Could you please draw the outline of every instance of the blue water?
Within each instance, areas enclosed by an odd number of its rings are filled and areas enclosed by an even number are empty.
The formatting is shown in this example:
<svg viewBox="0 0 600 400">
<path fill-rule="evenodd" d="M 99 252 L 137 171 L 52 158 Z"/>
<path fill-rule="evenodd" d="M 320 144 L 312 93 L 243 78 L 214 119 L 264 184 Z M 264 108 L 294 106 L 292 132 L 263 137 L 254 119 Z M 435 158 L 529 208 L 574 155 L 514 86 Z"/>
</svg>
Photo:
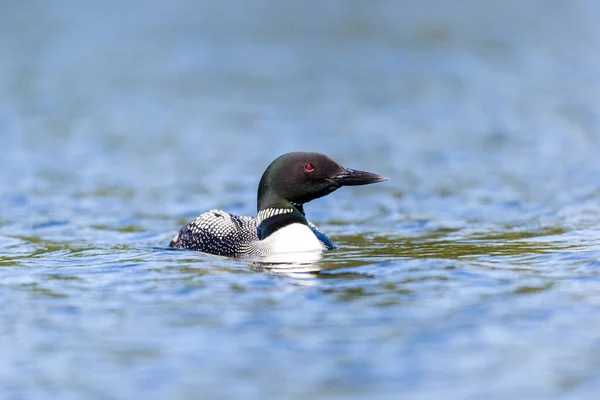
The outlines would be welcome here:
<svg viewBox="0 0 600 400">
<path fill-rule="evenodd" d="M 31 1 L 0 4 L 0 397 L 4 399 L 175 399 L 224 398 L 265 399 L 348 398 L 365 399 L 596 398 L 600 387 L 600 93 L 600 3 L 593 1 L 351 1 L 116 1 Z M 180 227 L 211 207 L 246 216 L 255 213 L 257 183 L 265 167 L 281 153 L 299 150 L 325 152 L 345 166 L 389 176 L 389 182 L 341 190 L 305 206 L 308 217 L 340 247 L 313 264 L 313 272 L 269 270 L 246 261 L 228 260 L 165 247 Z"/>
</svg>

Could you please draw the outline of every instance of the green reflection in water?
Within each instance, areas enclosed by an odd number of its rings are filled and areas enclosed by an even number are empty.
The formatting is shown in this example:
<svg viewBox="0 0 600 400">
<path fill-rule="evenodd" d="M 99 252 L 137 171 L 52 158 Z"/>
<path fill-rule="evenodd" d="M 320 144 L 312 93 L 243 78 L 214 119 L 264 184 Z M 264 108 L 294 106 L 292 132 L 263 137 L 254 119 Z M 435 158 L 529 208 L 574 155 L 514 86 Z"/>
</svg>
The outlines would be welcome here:
<svg viewBox="0 0 600 400">
<path fill-rule="evenodd" d="M 340 248 L 349 248 L 352 255 L 359 253 L 364 257 L 377 258 L 427 258 L 450 259 L 455 260 L 461 258 L 482 255 L 506 256 L 511 255 L 540 254 L 577 247 L 560 241 L 552 242 L 539 242 L 523 240 L 530 238 L 563 234 L 566 230 L 559 228 L 551 228 L 543 230 L 516 232 L 496 232 L 489 234 L 477 233 L 455 239 L 448 238 L 448 230 L 435 231 L 425 236 L 405 238 L 394 235 L 375 236 L 365 235 L 359 235 L 339 236 L 335 238 Z"/>
<path fill-rule="evenodd" d="M 59 293 L 46 287 L 44 287 L 37 283 L 31 283 L 25 284 L 20 285 L 20 288 L 32 293 L 43 297 L 60 298 L 66 298 L 69 296 L 63 293 Z"/>
</svg>

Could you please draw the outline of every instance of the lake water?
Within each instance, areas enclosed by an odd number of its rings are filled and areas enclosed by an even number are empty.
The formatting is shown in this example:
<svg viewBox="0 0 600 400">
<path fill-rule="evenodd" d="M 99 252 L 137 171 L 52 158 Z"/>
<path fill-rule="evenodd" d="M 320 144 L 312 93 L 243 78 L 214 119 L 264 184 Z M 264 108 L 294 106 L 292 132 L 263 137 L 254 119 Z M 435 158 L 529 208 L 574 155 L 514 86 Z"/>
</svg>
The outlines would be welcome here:
<svg viewBox="0 0 600 400">
<path fill-rule="evenodd" d="M 0 398 L 5 399 L 243 399 L 415 399 L 598 398 L 600 382 L 600 3 L 592 0 L 426 1 L 375 0 L 235 1 L 32 1 L 0 4 Z M 340 246 L 315 263 L 320 272 L 265 270 L 250 263 L 166 248 L 178 228 L 209 208 L 220 208 L 235 214 L 254 215 L 258 180 L 266 166 L 281 153 L 299 150 L 324 152 L 346 166 L 389 176 L 389 182 L 342 190 L 306 205 L 307 216 Z"/>
</svg>

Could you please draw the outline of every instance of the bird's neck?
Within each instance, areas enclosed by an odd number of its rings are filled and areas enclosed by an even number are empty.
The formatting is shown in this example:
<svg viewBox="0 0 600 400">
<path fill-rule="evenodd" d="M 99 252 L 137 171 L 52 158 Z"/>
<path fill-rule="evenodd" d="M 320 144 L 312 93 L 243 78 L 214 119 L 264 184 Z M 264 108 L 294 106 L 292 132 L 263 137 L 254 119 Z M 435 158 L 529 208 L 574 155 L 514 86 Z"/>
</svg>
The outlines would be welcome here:
<svg viewBox="0 0 600 400">
<path fill-rule="evenodd" d="M 273 233 L 282 228 L 293 223 L 298 223 L 308 225 L 303 208 L 301 204 L 294 204 L 284 199 L 280 199 L 260 208 L 258 212 L 258 222 L 257 233 L 260 240 L 264 239 Z"/>
</svg>

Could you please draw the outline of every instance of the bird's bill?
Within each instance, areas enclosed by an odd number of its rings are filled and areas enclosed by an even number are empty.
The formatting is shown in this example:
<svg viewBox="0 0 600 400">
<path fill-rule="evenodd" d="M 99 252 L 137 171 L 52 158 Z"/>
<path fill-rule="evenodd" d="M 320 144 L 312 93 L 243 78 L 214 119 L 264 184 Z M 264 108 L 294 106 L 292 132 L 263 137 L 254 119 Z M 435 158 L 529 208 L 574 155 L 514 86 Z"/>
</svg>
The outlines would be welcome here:
<svg viewBox="0 0 600 400">
<path fill-rule="evenodd" d="M 368 172 L 357 170 L 348 169 L 344 169 L 344 171 L 340 174 L 329 179 L 341 186 L 353 186 L 370 184 L 385 181 L 389 178 L 380 175 Z"/>
</svg>

